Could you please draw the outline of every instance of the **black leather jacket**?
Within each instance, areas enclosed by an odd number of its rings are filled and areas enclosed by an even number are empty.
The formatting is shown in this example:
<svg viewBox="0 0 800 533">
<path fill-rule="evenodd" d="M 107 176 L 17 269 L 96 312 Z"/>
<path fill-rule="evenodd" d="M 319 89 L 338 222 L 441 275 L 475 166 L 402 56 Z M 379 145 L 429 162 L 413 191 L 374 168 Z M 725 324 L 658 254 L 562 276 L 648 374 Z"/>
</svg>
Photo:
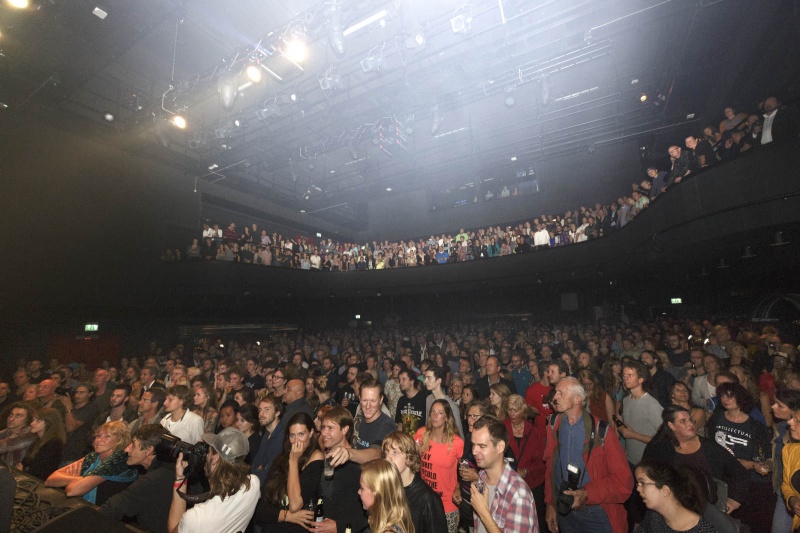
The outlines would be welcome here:
<svg viewBox="0 0 800 533">
<path fill-rule="evenodd" d="M 413 481 L 405 489 L 406 495 L 411 512 L 412 518 L 416 533 L 440 533 L 447 530 L 447 525 L 443 505 L 440 497 L 416 474 Z"/>
</svg>

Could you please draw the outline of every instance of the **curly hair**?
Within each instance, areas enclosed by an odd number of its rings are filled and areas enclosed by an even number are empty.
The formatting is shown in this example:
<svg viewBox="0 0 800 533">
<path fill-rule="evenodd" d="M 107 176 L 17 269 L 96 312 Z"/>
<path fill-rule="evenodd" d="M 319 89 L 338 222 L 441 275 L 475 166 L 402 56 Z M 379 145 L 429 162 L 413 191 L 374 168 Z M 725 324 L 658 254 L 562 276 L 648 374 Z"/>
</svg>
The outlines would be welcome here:
<svg viewBox="0 0 800 533">
<path fill-rule="evenodd" d="M 743 413 L 748 414 L 750 413 L 755 405 L 755 401 L 745 387 L 738 383 L 721 383 L 716 390 L 717 395 L 720 399 L 726 396 L 732 397 L 736 400 L 737 406 Z"/>
<path fill-rule="evenodd" d="M 380 533 L 390 530 L 395 526 L 399 526 L 404 533 L 415 533 L 415 530 L 410 510 L 399 474 L 394 464 L 384 459 L 375 459 L 363 465 L 361 476 L 363 482 L 372 492 L 374 496 L 374 501 L 368 512 L 368 522 L 373 532 Z"/>
</svg>

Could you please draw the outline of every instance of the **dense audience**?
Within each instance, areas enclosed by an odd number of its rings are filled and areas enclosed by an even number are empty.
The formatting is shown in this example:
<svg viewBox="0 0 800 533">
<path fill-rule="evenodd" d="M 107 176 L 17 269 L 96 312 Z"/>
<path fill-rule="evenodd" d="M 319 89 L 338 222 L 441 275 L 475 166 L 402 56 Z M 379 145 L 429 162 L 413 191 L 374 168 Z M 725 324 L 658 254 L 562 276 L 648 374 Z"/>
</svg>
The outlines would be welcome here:
<svg viewBox="0 0 800 533">
<path fill-rule="evenodd" d="M 72 496 L 83 496 L 111 518 L 133 520 L 153 531 L 199 531 L 212 522 L 217 531 L 241 531 L 249 522 L 271 531 L 361 532 L 369 526 L 393 533 L 479 531 L 590 531 L 716 531 L 735 531 L 742 523 L 754 531 L 790 531 L 800 507 L 800 429 L 800 360 L 795 346 L 784 342 L 774 327 L 756 331 L 738 321 L 669 321 L 590 325 L 496 322 L 437 327 L 314 331 L 275 334 L 272 338 L 248 341 L 200 339 L 191 351 L 183 343 L 163 351 L 153 342 L 145 353 L 92 371 L 78 362 L 21 360 L 12 383 L 0 380 L 0 402 L 4 407 L 0 454 L 4 460 Z M 206 443 L 204 460 L 165 457 L 162 440 L 178 438 L 190 445 Z M 37 398 L 22 400 L 30 386 L 36 386 Z M 172 495 L 172 501 L 151 501 L 157 494 Z"/>
<path fill-rule="evenodd" d="M 185 249 L 167 248 L 161 260 L 213 260 L 321 271 L 337 272 L 423 266 L 469 261 L 528 252 L 596 239 L 625 226 L 661 194 L 687 177 L 713 165 L 735 159 L 739 154 L 765 144 L 798 136 L 795 109 L 783 107 L 776 97 L 769 97 L 758 106 L 763 113 L 739 113 L 732 107 L 724 108 L 724 118 L 718 127 L 708 126 L 701 132 L 687 136 L 681 144 L 668 147 L 670 168 L 649 167 L 646 171 L 647 179 L 633 181 L 631 191 L 606 204 L 598 203 L 557 214 L 545 214 L 525 221 L 452 233 L 362 244 L 304 237 L 285 236 L 251 224 L 239 230 L 234 222 L 223 229 L 217 224 L 205 224 L 202 233 Z"/>
</svg>

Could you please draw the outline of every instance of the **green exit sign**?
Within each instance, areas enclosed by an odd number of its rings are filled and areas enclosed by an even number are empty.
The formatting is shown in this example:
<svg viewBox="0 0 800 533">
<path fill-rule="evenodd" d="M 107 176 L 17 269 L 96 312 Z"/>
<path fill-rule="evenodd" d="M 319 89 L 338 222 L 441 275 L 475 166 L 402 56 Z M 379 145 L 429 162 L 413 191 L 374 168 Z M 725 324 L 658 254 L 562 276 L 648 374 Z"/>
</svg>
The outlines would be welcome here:
<svg viewBox="0 0 800 533">
<path fill-rule="evenodd" d="M 95 332 L 99 330 L 99 325 L 97 324 L 86 324 L 85 327 L 85 331 L 88 332 Z"/>
<path fill-rule="evenodd" d="M 680 298 L 671 298 L 671 304 L 682 304 L 682 299 Z"/>
</svg>

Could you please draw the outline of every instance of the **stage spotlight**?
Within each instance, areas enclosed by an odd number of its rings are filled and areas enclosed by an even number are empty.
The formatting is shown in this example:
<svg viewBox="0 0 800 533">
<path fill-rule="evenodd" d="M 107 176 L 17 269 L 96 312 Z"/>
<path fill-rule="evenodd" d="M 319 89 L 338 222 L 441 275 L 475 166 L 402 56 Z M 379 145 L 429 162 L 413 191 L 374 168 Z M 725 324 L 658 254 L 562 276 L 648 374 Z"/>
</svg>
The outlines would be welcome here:
<svg viewBox="0 0 800 533">
<path fill-rule="evenodd" d="M 110 112 L 106 112 L 103 116 L 104 120 L 110 123 L 114 121 L 115 120 L 115 116 Z"/>
<path fill-rule="evenodd" d="M 457 15 L 450 20 L 452 31 L 455 33 L 467 34 L 471 30 L 471 26 L 472 18 L 469 14 L 463 13 Z"/>
<path fill-rule="evenodd" d="M 360 63 L 361 70 L 365 73 L 374 72 L 378 72 L 382 69 L 383 65 L 383 56 L 382 51 L 378 50 L 376 51 L 371 51 L 366 58 L 363 59 Z"/>
<path fill-rule="evenodd" d="M 7 3 L 12 7 L 19 9 L 24 9 L 28 8 L 30 4 L 28 0 L 7 0 Z"/>
<path fill-rule="evenodd" d="M 232 74 L 228 73 L 220 77 L 217 84 L 217 89 L 219 96 L 221 105 L 226 109 L 231 109 L 233 106 L 238 95 L 237 81 Z"/>
<path fill-rule="evenodd" d="M 170 120 L 171 123 L 176 127 L 180 129 L 185 129 L 187 126 L 187 122 L 185 118 L 180 115 L 175 114 Z"/>
<path fill-rule="evenodd" d="M 301 63 L 307 58 L 308 52 L 308 47 L 303 37 L 299 36 L 295 36 L 288 41 L 286 41 L 286 45 L 283 51 L 287 58 L 296 63 Z"/>
<path fill-rule="evenodd" d="M 647 101 L 648 97 L 647 93 L 645 93 L 643 92 L 639 97 L 640 102 L 644 103 Z"/>
<path fill-rule="evenodd" d="M 341 4 L 335 1 L 329 6 L 329 16 L 327 22 L 328 37 L 331 46 L 337 56 L 343 56 L 345 52 L 345 45 L 344 41 Z"/>
<path fill-rule="evenodd" d="M 245 72 L 248 79 L 254 83 L 258 83 L 262 80 L 262 75 L 261 70 L 257 64 L 251 64 L 246 67 Z"/>
</svg>

